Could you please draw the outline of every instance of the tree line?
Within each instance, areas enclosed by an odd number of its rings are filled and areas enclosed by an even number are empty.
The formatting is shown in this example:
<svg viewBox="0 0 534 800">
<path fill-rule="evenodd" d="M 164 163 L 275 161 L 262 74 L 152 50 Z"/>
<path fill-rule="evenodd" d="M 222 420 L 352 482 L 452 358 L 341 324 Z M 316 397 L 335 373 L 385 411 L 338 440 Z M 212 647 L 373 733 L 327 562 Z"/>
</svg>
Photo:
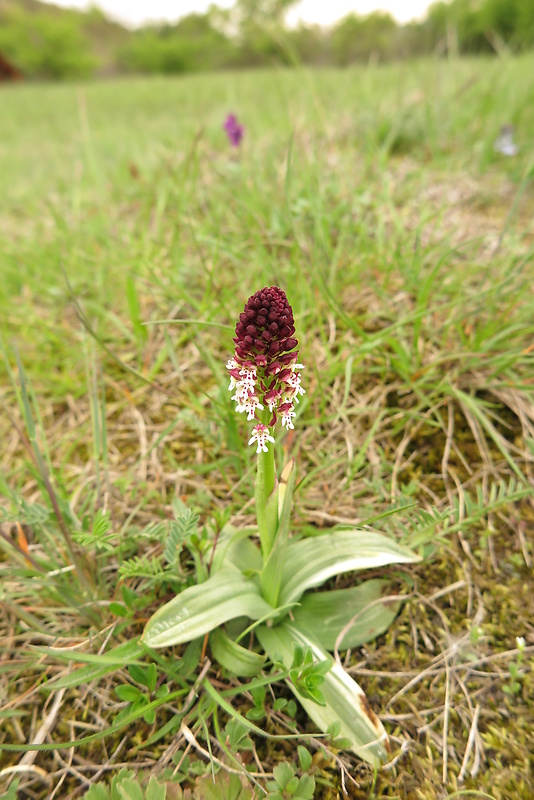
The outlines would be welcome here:
<svg viewBox="0 0 534 800">
<path fill-rule="evenodd" d="M 454 0 L 432 4 L 423 21 L 400 25 L 387 12 L 376 12 L 366 15 L 350 14 L 330 28 L 302 24 L 291 29 L 285 22 L 287 12 L 296 0 L 237 0 L 233 9 L 225 10 L 212 5 L 206 14 L 190 14 L 174 24 L 148 25 L 132 31 L 109 19 L 96 6 L 85 12 L 64 9 L 34 0 L 0 0 L 0 55 L 28 79 L 64 79 L 123 73 L 158 73 L 167 74 L 273 65 L 293 65 L 298 64 L 344 66 L 372 61 L 385 61 L 430 55 L 492 54 L 507 50 L 518 52 L 534 47 L 534 0 Z"/>
</svg>

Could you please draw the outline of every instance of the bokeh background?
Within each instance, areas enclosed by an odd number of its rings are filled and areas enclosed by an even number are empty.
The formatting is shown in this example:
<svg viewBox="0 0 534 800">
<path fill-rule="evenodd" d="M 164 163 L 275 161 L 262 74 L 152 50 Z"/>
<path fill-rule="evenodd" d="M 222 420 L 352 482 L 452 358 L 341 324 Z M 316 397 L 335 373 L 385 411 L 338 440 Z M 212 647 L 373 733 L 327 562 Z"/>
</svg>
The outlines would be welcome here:
<svg viewBox="0 0 534 800">
<path fill-rule="evenodd" d="M 202 13 L 187 13 L 194 3 L 181 2 L 169 4 L 169 21 L 132 25 L 142 19 L 150 19 L 151 4 L 137 4 L 144 12 L 140 17 L 133 4 L 124 4 L 124 14 L 112 16 L 95 5 L 84 8 L 69 8 L 33 0 L 0 0 L 0 54 L 11 67 L 12 74 L 34 79 L 68 79 L 134 73 L 170 74 L 300 63 L 339 66 L 371 61 L 387 61 L 434 54 L 479 54 L 530 49 L 534 44 L 534 3 L 526 0 L 456 0 L 431 4 L 421 17 L 411 21 L 398 21 L 423 10 L 427 3 L 390 4 L 396 15 L 384 10 L 349 14 L 335 20 L 335 3 L 329 16 L 326 3 L 317 3 L 318 13 L 299 14 L 300 3 L 296 0 L 237 0 L 232 7 L 212 5 Z M 62 0 L 65 6 L 85 0 Z M 320 25 L 307 21 L 314 19 L 331 23 Z M 119 4 L 107 6 L 113 11 Z"/>
</svg>

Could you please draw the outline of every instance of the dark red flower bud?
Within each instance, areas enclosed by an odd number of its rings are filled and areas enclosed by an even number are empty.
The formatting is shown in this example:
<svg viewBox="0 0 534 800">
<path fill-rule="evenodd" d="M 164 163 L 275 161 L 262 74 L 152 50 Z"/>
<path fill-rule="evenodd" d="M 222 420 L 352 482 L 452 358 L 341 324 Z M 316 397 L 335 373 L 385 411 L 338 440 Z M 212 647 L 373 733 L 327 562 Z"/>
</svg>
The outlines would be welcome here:
<svg viewBox="0 0 534 800">
<path fill-rule="evenodd" d="M 270 375 L 276 375 L 282 368 L 282 367 L 279 361 L 274 361 L 267 366 L 266 373 Z"/>
<path fill-rule="evenodd" d="M 244 353 L 255 362 L 257 356 L 265 356 L 267 362 L 257 366 L 267 366 L 280 353 L 286 353 L 297 345 L 297 340 L 293 337 L 294 329 L 293 314 L 284 292 L 277 287 L 266 287 L 250 297 L 240 317 L 235 330 L 236 336 L 234 340 L 238 357 L 242 358 Z"/>
<path fill-rule="evenodd" d="M 286 367 L 292 363 L 296 362 L 298 355 L 298 351 L 296 351 L 291 353 L 287 353 L 279 357 L 278 361 Z"/>
<path fill-rule="evenodd" d="M 293 406 L 291 402 L 287 403 L 284 403 L 279 405 L 278 410 L 279 412 L 283 413 L 293 408 Z"/>
</svg>

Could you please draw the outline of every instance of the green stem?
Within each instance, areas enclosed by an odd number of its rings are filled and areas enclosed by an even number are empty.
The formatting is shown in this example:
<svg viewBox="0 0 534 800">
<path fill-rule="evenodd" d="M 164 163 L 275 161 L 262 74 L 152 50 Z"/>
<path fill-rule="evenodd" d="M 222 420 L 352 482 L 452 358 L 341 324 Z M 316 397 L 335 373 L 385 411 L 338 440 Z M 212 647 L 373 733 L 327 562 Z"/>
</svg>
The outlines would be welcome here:
<svg viewBox="0 0 534 800">
<path fill-rule="evenodd" d="M 274 453 L 274 446 L 269 442 L 267 453 L 261 452 L 257 455 L 257 469 L 255 491 L 257 526 L 259 530 L 261 547 L 264 560 L 268 557 L 273 545 L 276 534 L 278 520 L 277 515 L 277 504 L 269 501 L 276 485 L 276 477 Z M 271 415 L 266 408 L 261 415 L 261 422 L 267 426 Z"/>
</svg>

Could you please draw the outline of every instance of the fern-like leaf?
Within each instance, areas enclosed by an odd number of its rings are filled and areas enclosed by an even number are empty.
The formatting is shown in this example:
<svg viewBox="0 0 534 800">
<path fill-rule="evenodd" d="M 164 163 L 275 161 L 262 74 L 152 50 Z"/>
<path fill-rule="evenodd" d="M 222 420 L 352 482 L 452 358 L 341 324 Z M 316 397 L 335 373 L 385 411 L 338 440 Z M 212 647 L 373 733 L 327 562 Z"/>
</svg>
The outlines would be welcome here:
<svg viewBox="0 0 534 800">
<path fill-rule="evenodd" d="M 481 519 L 485 518 L 489 514 L 499 510 L 502 506 L 522 500 L 526 497 L 534 495 L 534 489 L 511 477 L 508 483 L 503 480 L 491 484 L 489 491 L 489 496 L 485 497 L 481 486 L 476 486 L 476 498 L 464 492 L 463 499 L 463 519 L 460 519 L 460 500 L 456 499 L 454 503 L 454 517 L 456 522 L 448 528 L 448 532 L 454 532 Z"/>
<path fill-rule="evenodd" d="M 154 557 L 150 559 L 146 556 L 136 556 L 123 562 L 119 567 L 118 574 L 121 579 L 132 578 L 143 578 L 152 579 L 165 577 L 165 571 L 162 565 L 158 559 Z"/>
<path fill-rule="evenodd" d="M 198 515 L 192 513 L 190 509 L 186 508 L 177 515 L 175 521 L 171 522 L 170 528 L 164 550 L 164 556 L 167 563 L 172 567 L 176 564 L 183 546 L 188 539 L 197 532 Z"/>
</svg>

